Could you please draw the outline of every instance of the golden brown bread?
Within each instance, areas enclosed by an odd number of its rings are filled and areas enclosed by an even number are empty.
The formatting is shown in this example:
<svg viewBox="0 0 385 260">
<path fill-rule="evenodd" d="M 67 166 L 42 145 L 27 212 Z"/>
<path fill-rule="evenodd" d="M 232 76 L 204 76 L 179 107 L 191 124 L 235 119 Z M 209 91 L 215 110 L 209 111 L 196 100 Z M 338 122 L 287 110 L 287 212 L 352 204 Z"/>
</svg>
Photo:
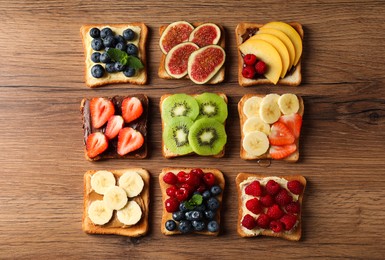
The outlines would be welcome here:
<svg viewBox="0 0 385 260">
<path fill-rule="evenodd" d="M 302 231 L 302 219 L 301 215 L 303 202 L 303 197 L 306 186 L 306 180 L 303 176 L 299 175 L 293 175 L 289 176 L 276 176 L 282 178 L 288 181 L 294 180 L 298 180 L 302 184 L 304 188 L 302 192 L 298 197 L 298 200 L 300 204 L 300 212 L 298 215 L 298 223 L 294 231 L 287 231 L 276 233 L 271 230 L 263 229 L 259 235 L 265 236 L 280 237 L 289 240 L 296 241 L 300 240 Z M 258 236 L 258 234 L 246 233 L 244 228 L 242 228 L 241 223 L 243 216 L 243 211 L 242 207 L 243 203 L 242 198 L 242 192 L 241 183 L 249 178 L 258 180 L 262 179 L 266 177 L 277 177 L 275 176 L 261 175 L 257 174 L 247 173 L 239 173 L 236 178 L 236 182 L 238 197 L 238 213 L 237 230 L 238 234 L 242 237 L 251 237 Z"/>
<path fill-rule="evenodd" d="M 180 171 L 185 171 L 186 173 L 190 172 L 193 168 L 163 168 L 159 176 L 159 182 L 161 190 L 162 196 L 162 204 L 163 210 L 162 212 L 161 231 L 164 235 L 169 235 L 182 234 L 179 230 L 173 231 L 168 231 L 165 227 L 166 221 L 172 219 L 172 213 L 167 212 L 165 208 L 165 200 L 169 197 L 166 192 L 166 190 L 170 185 L 163 181 L 163 177 L 166 173 L 171 172 L 176 174 Z M 217 169 L 209 168 L 201 168 L 204 173 L 208 173 L 209 172 L 213 173 L 216 178 L 217 182 L 216 184 L 220 186 L 224 192 L 225 185 L 225 180 L 222 172 Z M 220 212 L 221 212 L 223 192 L 222 193 L 218 195 L 217 194 L 217 198 L 220 203 L 220 206 L 217 212 L 214 220 L 216 220 L 220 227 L 220 219 L 221 221 Z M 197 232 L 199 231 L 194 231 L 194 233 L 205 235 L 211 235 L 216 236 L 219 234 L 220 230 L 216 232 L 203 231 Z"/>
<path fill-rule="evenodd" d="M 240 86 L 246 87 L 255 85 L 268 84 L 273 84 L 271 81 L 265 78 L 251 79 L 246 78 L 242 76 L 243 62 L 243 58 L 239 50 L 238 53 L 238 81 Z M 283 78 L 278 81 L 277 85 L 298 86 L 301 82 L 302 78 L 301 69 L 301 58 L 298 63 L 295 67 L 288 71 L 287 75 Z M 265 24 L 245 23 L 241 23 L 237 25 L 235 30 L 237 46 L 243 43 L 244 41 L 242 36 L 248 35 L 248 30 L 254 31 L 253 30 L 257 31 L 261 27 Z M 297 22 L 292 22 L 288 24 L 290 24 L 300 35 L 303 40 L 304 32 L 301 24 Z"/>
<path fill-rule="evenodd" d="M 176 79 L 174 78 L 168 74 L 165 68 L 165 62 L 166 56 L 163 52 L 162 54 L 158 71 L 158 76 L 163 79 Z M 223 67 L 214 75 L 212 79 L 211 79 L 205 84 L 216 84 L 220 83 L 224 80 L 225 76 L 225 66 L 221 66 Z M 218 45 L 225 49 L 225 33 L 224 28 L 220 25 L 217 24 L 218 26 L 221 30 L 221 37 L 218 43 Z M 165 29 L 166 29 L 167 25 L 164 25 L 159 28 L 159 35 L 161 36 Z M 195 27 L 196 27 L 204 23 L 202 22 L 191 23 Z M 188 75 L 182 78 L 185 79 L 189 79 Z"/>
<path fill-rule="evenodd" d="M 84 232 L 91 234 L 113 234 L 134 237 L 145 235 L 147 232 L 149 227 L 148 218 L 149 214 L 150 190 L 150 175 L 145 169 L 139 168 L 129 168 L 131 169 L 113 170 L 108 170 L 113 173 L 117 182 L 119 178 L 125 171 L 130 170 L 138 172 L 144 181 L 144 187 L 140 194 L 133 198 L 129 198 L 129 200 L 134 200 L 138 203 L 142 210 L 142 218 L 138 223 L 132 226 L 125 226 L 117 220 L 116 213 L 114 213 L 112 218 L 106 225 L 95 225 L 89 218 L 87 213 L 90 203 L 95 200 L 102 200 L 103 196 L 98 194 L 91 189 L 91 176 L 97 172 L 96 170 L 90 170 L 85 173 L 84 178 L 84 194 L 83 207 L 82 228 Z"/>
<path fill-rule="evenodd" d="M 146 49 L 146 43 L 148 35 L 148 28 L 144 23 L 136 22 L 137 23 L 117 24 L 93 24 L 83 25 L 80 30 L 84 50 L 85 58 L 85 73 L 84 71 L 86 85 L 91 88 L 97 87 L 108 84 L 122 83 L 126 83 L 142 85 L 147 83 Z M 119 31 L 121 36 L 123 30 L 130 28 L 140 37 L 138 38 L 134 38 L 133 42 L 136 44 L 139 50 L 138 55 L 144 66 L 135 76 L 131 77 L 127 77 L 122 73 L 109 73 L 108 75 L 104 75 L 102 78 L 94 78 L 91 74 L 90 70 L 94 63 L 92 62 L 91 57 L 93 50 L 91 47 L 92 38 L 89 34 L 90 29 L 94 27 L 101 29 L 105 27 L 110 27 L 114 32 Z"/>
</svg>

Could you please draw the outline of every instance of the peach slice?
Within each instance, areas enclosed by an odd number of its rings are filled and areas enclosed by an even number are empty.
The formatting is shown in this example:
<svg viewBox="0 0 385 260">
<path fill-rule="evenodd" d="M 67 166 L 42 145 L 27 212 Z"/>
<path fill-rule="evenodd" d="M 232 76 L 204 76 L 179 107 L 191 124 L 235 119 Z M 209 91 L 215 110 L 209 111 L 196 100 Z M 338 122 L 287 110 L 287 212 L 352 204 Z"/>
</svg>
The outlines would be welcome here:
<svg viewBox="0 0 385 260">
<path fill-rule="evenodd" d="M 265 62 L 267 66 L 267 71 L 264 76 L 268 79 L 275 84 L 277 83 L 280 77 L 282 70 L 282 61 L 280 56 L 277 50 L 269 43 L 263 40 L 259 39 L 249 39 L 243 43 L 239 47 L 239 49 L 244 55 L 249 54 L 253 54 L 259 59 Z"/>
</svg>

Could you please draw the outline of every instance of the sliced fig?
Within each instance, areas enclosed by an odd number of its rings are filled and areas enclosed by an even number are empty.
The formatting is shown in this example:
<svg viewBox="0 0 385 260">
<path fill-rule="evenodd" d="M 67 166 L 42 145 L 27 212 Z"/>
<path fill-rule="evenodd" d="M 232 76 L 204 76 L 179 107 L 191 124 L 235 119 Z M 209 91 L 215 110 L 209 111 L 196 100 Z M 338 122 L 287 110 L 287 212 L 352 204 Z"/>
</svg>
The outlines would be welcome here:
<svg viewBox="0 0 385 260">
<path fill-rule="evenodd" d="M 211 23 L 204 23 L 194 29 L 191 33 L 189 39 L 189 41 L 196 43 L 199 47 L 203 47 L 209 45 L 216 44 L 219 42 L 221 35 L 221 31 L 219 27 L 215 24 Z"/>
<path fill-rule="evenodd" d="M 161 50 L 164 54 L 166 54 L 175 46 L 180 43 L 188 41 L 190 33 L 193 31 L 194 27 L 189 23 L 185 21 L 178 21 L 168 25 L 163 32 L 160 38 L 160 42 L 159 42 Z"/>
<path fill-rule="evenodd" d="M 184 42 L 175 46 L 167 53 L 165 61 L 165 68 L 168 74 L 173 77 L 176 78 L 181 78 L 187 75 L 187 73 L 188 61 L 191 54 L 199 48 L 195 43 L 189 42 Z"/>
<path fill-rule="evenodd" d="M 203 84 L 209 81 L 220 69 L 223 65 L 225 61 L 226 54 L 223 48 L 217 45 L 209 45 L 199 49 L 191 54 L 188 61 L 188 74 L 190 78 L 194 83 L 199 84 Z"/>
</svg>

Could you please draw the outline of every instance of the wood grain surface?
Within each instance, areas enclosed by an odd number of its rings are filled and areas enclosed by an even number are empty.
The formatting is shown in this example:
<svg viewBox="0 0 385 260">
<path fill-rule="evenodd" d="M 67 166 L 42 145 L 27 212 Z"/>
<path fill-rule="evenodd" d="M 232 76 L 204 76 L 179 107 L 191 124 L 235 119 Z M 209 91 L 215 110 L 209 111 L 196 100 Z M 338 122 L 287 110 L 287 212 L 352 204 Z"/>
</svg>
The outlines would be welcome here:
<svg viewBox="0 0 385 260">
<path fill-rule="evenodd" d="M 275 259 L 339 258 L 383 259 L 385 252 L 385 59 L 385 6 L 382 1 L 317 0 L 279 1 L 144 1 L 10 1 L 0 0 L 0 43 L 2 47 L 0 67 L 0 258 L 99 259 L 119 258 L 140 259 L 189 259 L 201 257 L 208 259 Z M 150 232 L 145 237 L 133 239 L 111 235 L 86 235 L 81 229 L 83 188 L 83 174 L 90 169 L 119 169 L 128 167 L 145 167 L 151 174 L 151 201 Z M 251 172 L 274 175 L 301 174 L 308 180 L 303 212 L 303 237 L 299 243 L 264 237 L 251 239 L 240 238 L 236 233 L 237 205 L 235 179 L 238 172 Z M 82 128 L 79 106 L 82 97 L 125 95 L 140 93 L 149 95 L 151 116 L 149 132 L 150 156 L 144 160 L 111 160 L 91 163 L 85 160 L 83 155 Z M 229 96 L 228 142 L 225 157 L 220 159 L 196 157 L 164 159 L 161 154 L 161 127 L 158 101 L 162 95 L 168 93 L 199 93 L 205 91 L 223 91 Z M 240 136 L 237 103 L 245 93 L 280 93 L 293 92 L 303 97 L 306 106 L 300 149 L 301 157 L 298 163 L 290 164 L 275 161 L 267 168 L 254 161 L 244 161 L 239 158 Z M 166 237 L 160 233 L 161 211 L 161 194 L 157 179 L 162 167 L 216 167 L 224 172 L 227 184 L 222 215 L 223 231 L 219 237 L 189 236 Z M 243 88 L 238 85 L 236 71 L 236 48 L 234 30 L 240 21 L 263 23 L 273 20 L 298 21 L 304 25 L 303 81 L 299 87 L 266 86 Z M 148 44 L 149 84 L 143 86 L 127 85 L 111 85 L 96 89 L 88 89 L 83 82 L 84 61 L 79 29 L 83 23 L 119 23 L 136 21 L 146 22 L 150 30 Z M 221 24 L 226 30 L 226 78 L 224 83 L 214 86 L 197 86 L 188 81 L 163 80 L 158 78 L 157 71 L 161 54 L 158 46 L 160 26 L 181 19 L 191 21 L 209 21 Z"/>
</svg>

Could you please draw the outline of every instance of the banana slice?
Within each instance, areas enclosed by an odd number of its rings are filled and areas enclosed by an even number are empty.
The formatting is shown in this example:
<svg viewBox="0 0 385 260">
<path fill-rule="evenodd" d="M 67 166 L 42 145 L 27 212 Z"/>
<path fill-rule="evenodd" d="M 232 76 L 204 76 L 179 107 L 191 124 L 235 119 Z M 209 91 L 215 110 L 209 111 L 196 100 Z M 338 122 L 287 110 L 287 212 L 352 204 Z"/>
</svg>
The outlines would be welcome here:
<svg viewBox="0 0 385 260">
<path fill-rule="evenodd" d="M 286 115 L 291 114 L 297 113 L 299 109 L 299 102 L 298 97 L 294 94 L 282 94 L 278 100 L 278 104 L 280 109 L 282 113 Z"/>
<path fill-rule="evenodd" d="M 269 141 L 267 135 L 264 133 L 259 131 L 255 131 L 247 134 L 245 136 L 243 140 L 243 147 L 246 151 L 248 153 L 253 156 L 259 156 L 267 152 L 267 151 L 269 147 Z"/>
<path fill-rule="evenodd" d="M 96 200 L 89 205 L 88 212 L 88 216 L 93 223 L 97 225 L 103 225 L 109 222 L 112 217 L 113 213 L 113 210 L 107 207 L 103 200 Z"/>
<path fill-rule="evenodd" d="M 127 203 L 128 200 L 127 195 L 124 189 L 120 187 L 116 186 L 112 186 L 114 187 L 109 188 L 105 194 L 104 195 L 103 200 L 106 206 L 111 209 L 114 210 L 119 210 L 123 208 Z"/>
<path fill-rule="evenodd" d="M 254 117 L 259 116 L 259 112 L 260 104 L 262 100 L 262 97 L 259 97 L 255 96 L 246 100 L 243 107 L 243 113 L 248 117 Z"/>
<path fill-rule="evenodd" d="M 246 134 L 255 131 L 259 131 L 264 133 L 267 135 L 271 134 L 270 133 L 270 125 L 266 123 L 261 119 L 258 117 L 251 117 L 247 119 L 243 126 L 243 133 Z"/>
<path fill-rule="evenodd" d="M 113 173 L 103 170 L 102 171 L 98 171 L 94 174 L 91 177 L 91 186 L 94 191 L 99 194 L 104 195 L 107 190 L 111 187 L 115 186 L 116 181 L 114 176 Z"/>
<path fill-rule="evenodd" d="M 132 171 L 126 171 L 119 179 L 118 184 L 119 182 L 119 187 L 123 188 L 127 194 L 128 197 L 134 197 L 140 194 L 143 189 L 144 185 L 144 182 L 142 178 L 138 172 Z"/>
<path fill-rule="evenodd" d="M 272 124 L 278 120 L 281 115 L 281 111 L 278 104 L 278 100 L 280 96 L 277 94 L 268 94 L 261 101 L 259 114 L 261 119 L 265 122 L 269 124 Z"/>
<path fill-rule="evenodd" d="M 117 217 L 119 221 L 125 225 L 134 225 L 137 223 L 138 223 L 142 216 L 142 211 L 140 207 L 136 201 L 129 201 L 126 206 L 122 209 L 117 211 Z"/>
</svg>

